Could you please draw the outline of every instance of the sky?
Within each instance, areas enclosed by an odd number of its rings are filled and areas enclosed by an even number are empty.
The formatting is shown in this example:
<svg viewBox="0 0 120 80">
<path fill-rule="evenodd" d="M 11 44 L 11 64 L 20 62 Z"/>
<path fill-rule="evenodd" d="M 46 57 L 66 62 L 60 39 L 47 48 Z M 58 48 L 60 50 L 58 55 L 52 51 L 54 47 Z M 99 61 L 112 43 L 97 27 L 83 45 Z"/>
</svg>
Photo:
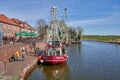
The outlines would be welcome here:
<svg viewBox="0 0 120 80">
<path fill-rule="evenodd" d="M 65 20 L 68 26 L 75 27 L 80 26 L 83 28 L 84 32 L 83 34 L 88 35 L 120 35 L 120 0 L 0 0 L 0 14 L 4 14 L 10 18 L 17 18 L 21 20 L 26 21 L 33 26 L 35 26 L 38 19 L 43 19 L 47 22 L 51 21 L 50 10 L 51 7 L 56 6 L 58 9 L 59 10 L 58 15 L 58 20 L 61 20 L 64 13 L 64 9 L 67 8 L 67 17 L 65 17 Z"/>
</svg>

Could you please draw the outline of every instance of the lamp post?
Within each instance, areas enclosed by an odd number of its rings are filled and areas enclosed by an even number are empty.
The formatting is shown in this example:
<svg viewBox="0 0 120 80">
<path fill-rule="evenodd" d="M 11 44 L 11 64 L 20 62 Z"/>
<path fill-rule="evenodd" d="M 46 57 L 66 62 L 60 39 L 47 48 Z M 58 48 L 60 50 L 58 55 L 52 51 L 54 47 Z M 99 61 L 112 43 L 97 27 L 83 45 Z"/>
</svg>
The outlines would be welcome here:
<svg viewBox="0 0 120 80">
<path fill-rule="evenodd" d="M 5 49 L 4 52 L 4 70 L 6 75 L 7 69 L 7 60 L 6 57 L 7 59 L 6 51 Z"/>
</svg>

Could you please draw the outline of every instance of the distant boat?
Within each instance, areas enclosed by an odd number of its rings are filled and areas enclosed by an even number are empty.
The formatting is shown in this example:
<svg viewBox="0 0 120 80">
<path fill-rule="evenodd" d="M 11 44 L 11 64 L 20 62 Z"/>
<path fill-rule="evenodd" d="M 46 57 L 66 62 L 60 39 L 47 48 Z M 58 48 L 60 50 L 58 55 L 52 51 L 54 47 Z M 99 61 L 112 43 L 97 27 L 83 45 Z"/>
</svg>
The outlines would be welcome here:
<svg viewBox="0 0 120 80">
<path fill-rule="evenodd" d="M 80 44 L 82 42 L 80 41 L 71 41 L 71 44 Z"/>
<path fill-rule="evenodd" d="M 50 27 L 51 27 L 50 34 L 51 32 L 50 38 L 52 38 L 48 40 L 47 43 L 47 47 L 43 54 L 44 55 L 39 56 L 38 59 L 38 63 L 47 64 L 52 65 L 57 64 L 61 64 L 66 62 L 67 61 L 67 57 L 68 57 L 66 53 L 67 53 L 66 50 L 65 46 L 61 41 L 57 32 L 58 32 L 59 28 L 59 26 L 56 18 L 57 12 L 58 12 L 56 7 L 52 7 L 51 9 L 51 13 L 53 18 L 51 19 L 53 19 L 52 22 L 53 22 Z"/>
<path fill-rule="evenodd" d="M 73 40 L 75 39 L 71 40 L 71 44 L 80 44 L 81 42 L 81 40 Z"/>
</svg>

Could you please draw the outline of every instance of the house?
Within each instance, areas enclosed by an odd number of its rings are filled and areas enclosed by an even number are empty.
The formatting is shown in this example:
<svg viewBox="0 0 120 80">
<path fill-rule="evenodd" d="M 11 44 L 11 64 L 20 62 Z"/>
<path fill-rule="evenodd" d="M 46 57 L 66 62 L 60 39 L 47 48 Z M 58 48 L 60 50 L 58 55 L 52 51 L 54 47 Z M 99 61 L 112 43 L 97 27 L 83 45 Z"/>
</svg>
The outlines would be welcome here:
<svg viewBox="0 0 120 80">
<path fill-rule="evenodd" d="M 20 27 L 20 32 L 24 31 L 29 32 L 35 32 L 36 30 L 30 25 L 26 22 L 24 22 L 18 19 L 12 18 L 11 20 L 15 23 L 19 25 Z"/>
<path fill-rule="evenodd" d="M 0 28 L 1 30 L 0 31 L 2 31 L 4 35 L 5 36 L 10 37 L 14 37 L 16 32 L 19 33 L 23 31 L 30 32 L 36 32 L 36 30 L 30 25 L 26 22 L 22 21 L 18 19 L 13 18 L 11 19 L 4 15 L 5 14 L 0 14 Z"/>
</svg>

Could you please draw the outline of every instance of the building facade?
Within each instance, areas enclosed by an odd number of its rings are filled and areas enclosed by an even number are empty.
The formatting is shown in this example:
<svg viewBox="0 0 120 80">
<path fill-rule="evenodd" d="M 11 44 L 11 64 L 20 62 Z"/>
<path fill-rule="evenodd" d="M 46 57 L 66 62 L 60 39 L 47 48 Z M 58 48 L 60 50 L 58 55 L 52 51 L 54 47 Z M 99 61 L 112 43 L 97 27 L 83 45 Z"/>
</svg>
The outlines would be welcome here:
<svg viewBox="0 0 120 80">
<path fill-rule="evenodd" d="M 15 35 L 15 33 L 19 33 L 23 31 L 30 32 L 36 32 L 36 30 L 30 25 L 26 22 L 22 21 L 18 19 L 13 18 L 11 19 L 4 15 L 5 14 L 0 14 L 0 27 L 2 28 L 0 28 L 4 36 L 10 37 L 14 37 Z"/>
</svg>

